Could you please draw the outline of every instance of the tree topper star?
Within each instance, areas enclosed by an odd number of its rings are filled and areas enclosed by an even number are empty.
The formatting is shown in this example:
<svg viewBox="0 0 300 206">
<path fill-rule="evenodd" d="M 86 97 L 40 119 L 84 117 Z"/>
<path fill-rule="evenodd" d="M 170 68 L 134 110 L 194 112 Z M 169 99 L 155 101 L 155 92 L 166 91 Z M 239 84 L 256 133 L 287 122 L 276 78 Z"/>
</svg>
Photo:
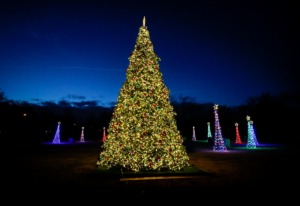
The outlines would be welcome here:
<svg viewBox="0 0 300 206">
<path fill-rule="evenodd" d="M 250 116 L 248 114 L 246 117 L 247 121 L 250 121 Z"/>
</svg>

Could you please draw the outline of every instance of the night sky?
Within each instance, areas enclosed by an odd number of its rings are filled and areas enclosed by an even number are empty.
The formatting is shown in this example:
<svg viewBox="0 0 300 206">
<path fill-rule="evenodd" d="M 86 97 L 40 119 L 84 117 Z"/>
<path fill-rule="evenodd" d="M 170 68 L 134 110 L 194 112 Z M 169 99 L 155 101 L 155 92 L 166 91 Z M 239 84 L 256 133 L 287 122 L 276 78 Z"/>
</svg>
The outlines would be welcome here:
<svg viewBox="0 0 300 206">
<path fill-rule="evenodd" d="M 170 1 L 170 3 L 157 0 L 133 1 L 90 1 L 42 0 L 38 1 L 24 0 L 1 0 L 0 5 L 0 89 L 7 99 L 34 103 L 67 101 L 72 102 L 97 102 L 98 105 L 107 106 L 113 105 L 125 80 L 130 57 L 144 16 L 156 54 L 161 58 L 160 67 L 164 82 L 171 92 L 171 98 L 187 97 L 200 103 L 216 103 L 220 105 L 236 106 L 244 103 L 249 97 L 258 96 L 266 93 L 275 94 L 285 91 L 293 91 L 297 90 L 296 69 L 296 51 L 298 38 L 294 32 L 297 28 L 296 6 L 287 1 L 219 1 L 213 0 L 187 1 Z"/>
</svg>

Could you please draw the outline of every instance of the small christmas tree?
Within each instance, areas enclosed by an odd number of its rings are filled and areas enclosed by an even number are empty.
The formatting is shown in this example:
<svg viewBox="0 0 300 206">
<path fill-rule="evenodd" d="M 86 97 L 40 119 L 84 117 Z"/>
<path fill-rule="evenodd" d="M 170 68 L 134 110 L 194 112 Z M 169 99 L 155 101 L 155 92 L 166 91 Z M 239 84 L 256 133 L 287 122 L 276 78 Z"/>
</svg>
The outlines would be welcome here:
<svg viewBox="0 0 300 206">
<path fill-rule="evenodd" d="M 56 131 L 53 141 L 53 143 L 60 143 L 60 128 L 61 122 L 58 122 Z"/>
<path fill-rule="evenodd" d="M 207 137 L 208 139 L 212 138 L 212 135 L 210 126 L 210 122 L 207 122 Z"/>
<path fill-rule="evenodd" d="M 193 133 L 192 137 L 192 141 L 196 141 L 196 137 L 195 128 L 193 125 L 193 131 L 192 135 Z"/>
<path fill-rule="evenodd" d="M 80 142 L 85 142 L 84 135 L 84 127 L 82 127 L 81 135 L 80 138 Z"/>
<path fill-rule="evenodd" d="M 255 142 L 256 146 L 260 145 L 259 144 L 258 141 L 256 137 L 256 134 L 254 130 L 254 125 L 253 121 L 250 121 L 250 130 L 252 134 L 254 142 Z"/>
<path fill-rule="evenodd" d="M 187 154 L 186 149 L 183 145 L 183 139 L 177 128 L 175 117 L 175 113 L 169 99 L 170 92 L 163 82 L 162 78 L 162 74 L 159 69 L 159 64 L 160 58 L 155 54 L 153 45 L 150 39 L 149 32 L 145 24 L 145 17 L 143 18 L 143 24 L 140 28 L 134 49 L 129 59 L 129 65 L 126 72 L 126 80 L 121 88 L 113 114 L 109 124 L 107 138 L 102 147 L 97 165 L 108 169 L 114 167 L 136 172 L 148 170 L 170 170 L 175 171 L 180 170 L 189 165 L 189 158 Z"/>
<path fill-rule="evenodd" d="M 104 130 L 107 128 L 103 127 L 103 133 L 102 142 L 105 142 L 107 137 L 106 135 L 106 131 Z"/>
<path fill-rule="evenodd" d="M 238 127 L 238 123 L 235 123 L 236 132 L 236 136 L 235 143 L 238 144 L 242 144 L 242 142 L 240 136 Z"/>
<path fill-rule="evenodd" d="M 215 151 L 227 151 L 227 149 L 225 145 L 224 140 L 222 136 L 221 128 L 218 115 L 218 106 L 216 103 L 214 106 L 215 128 L 215 133 L 213 149 Z"/>
<path fill-rule="evenodd" d="M 253 133 L 251 126 L 251 123 L 250 116 L 247 115 L 246 117 L 247 121 L 248 131 L 248 135 L 246 147 L 249 148 L 256 148 L 256 143 L 254 138 Z"/>
</svg>

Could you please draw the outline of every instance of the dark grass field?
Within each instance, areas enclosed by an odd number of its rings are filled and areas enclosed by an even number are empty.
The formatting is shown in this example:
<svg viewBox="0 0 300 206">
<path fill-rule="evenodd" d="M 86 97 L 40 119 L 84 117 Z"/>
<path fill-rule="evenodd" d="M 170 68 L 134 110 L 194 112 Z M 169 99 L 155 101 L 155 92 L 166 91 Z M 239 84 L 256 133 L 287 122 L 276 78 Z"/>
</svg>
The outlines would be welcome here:
<svg viewBox="0 0 300 206">
<path fill-rule="evenodd" d="M 100 149 L 100 142 L 87 142 L 83 143 L 75 142 L 70 144 L 61 142 L 61 144 L 43 143 L 33 146 L 19 144 L 2 146 L 4 164 L 2 168 L 3 188 L 2 197 L 10 198 L 10 201 L 35 202 L 41 198 L 43 203 L 63 199 L 70 203 L 85 199 L 102 202 L 104 198 L 111 202 L 133 202 L 141 198 L 153 202 L 165 200 L 177 203 L 181 201 L 185 202 L 204 201 L 231 203 L 243 200 L 251 204 L 260 202 L 273 203 L 284 200 L 286 204 L 296 198 L 295 193 L 299 180 L 299 174 L 297 153 L 294 147 L 282 145 L 263 144 L 254 149 L 248 149 L 243 145 L 231 145 L 226 153 L 213 151 L 207 143 L 194 142 L 189 145 L 188 152 L 190 160 L 190 167 L 181 172 L 168 172 L 135 174 L 117 170 L 106 171 L 97 167 L 96 163 Z"/>
</svg>

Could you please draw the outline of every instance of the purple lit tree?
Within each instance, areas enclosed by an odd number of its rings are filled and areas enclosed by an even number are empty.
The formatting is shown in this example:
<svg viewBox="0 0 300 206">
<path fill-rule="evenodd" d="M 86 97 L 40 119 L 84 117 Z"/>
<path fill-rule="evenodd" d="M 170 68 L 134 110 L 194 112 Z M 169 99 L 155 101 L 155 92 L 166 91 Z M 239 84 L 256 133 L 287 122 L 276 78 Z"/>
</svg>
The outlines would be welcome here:
<svg viewBox="0 0 300 206">
<path fill-rule="evenodd" d="M 60 127 L 61 123 L 59 120 L 57 127 L 57 128 L 53 141 L 53 143 L 60 143 Z"/>
<path fill-rule="evenodd" d="M 218 106 L 216 103 L 214 106 L 215 128 L 215 133 L 213 149 L 215 151 L 227 151 L 227 149 L 225 145 L 224 140 L 222 136 L 221 128 L 218 115 Z"/>
</svg>

